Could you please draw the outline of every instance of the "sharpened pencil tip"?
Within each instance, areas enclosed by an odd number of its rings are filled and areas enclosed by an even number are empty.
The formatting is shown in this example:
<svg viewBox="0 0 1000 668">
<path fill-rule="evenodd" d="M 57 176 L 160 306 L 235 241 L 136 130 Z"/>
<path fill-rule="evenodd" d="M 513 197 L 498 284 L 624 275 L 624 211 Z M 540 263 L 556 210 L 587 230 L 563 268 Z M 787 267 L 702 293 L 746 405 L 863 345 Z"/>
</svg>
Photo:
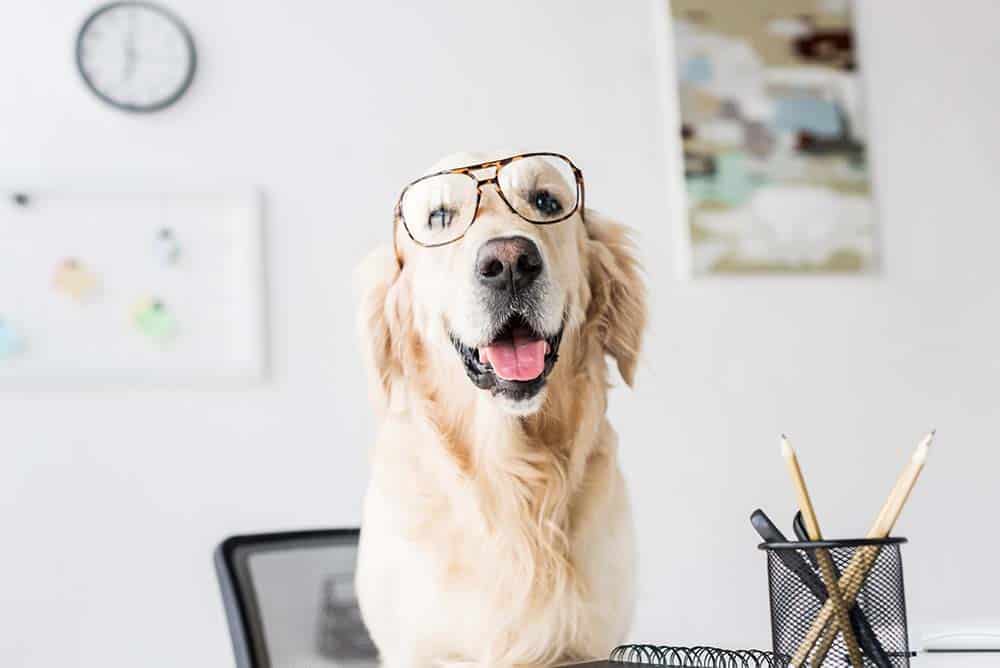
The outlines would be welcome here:
<svg viewBox="0 0 1000 668">
<path fill-rule="evenodd" d="M 937 430 L 933 430 L 927 434 L 918 445 L 913 456 L 913 461 L 921 465 L 925 462 L 929 451 L 929 447 Z"/>
<path fill-rule="evenodd" d="M 781 436 L 781 452 L 783 456 L 788 457 L 792 456 L 794 453 L 786 437 L 783 433 Z"/>
</svg>

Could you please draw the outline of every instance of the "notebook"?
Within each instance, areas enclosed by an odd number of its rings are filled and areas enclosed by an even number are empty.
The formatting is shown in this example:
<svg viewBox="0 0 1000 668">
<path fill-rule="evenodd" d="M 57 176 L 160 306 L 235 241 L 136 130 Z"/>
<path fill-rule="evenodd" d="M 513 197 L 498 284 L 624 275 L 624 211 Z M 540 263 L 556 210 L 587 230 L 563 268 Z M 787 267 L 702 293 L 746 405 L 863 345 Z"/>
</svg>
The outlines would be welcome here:
<svg viewBox="0 0 1000 668">
<path fill-rule="evenodd" d="M 729 650 L 705 646 L 681 647 L 646 645 L 626 645 L 615 648 L 607 661 L 596 661 L 574 664 L 574 666 L 586 666 L 591 668 L 614 667 L 630 664 L 647 665 L 667 667 L 728 668 L 734 666 L 745 666 L 757 668 L 788 668 L 790 658 L 759 650 Z"/>
</svg>

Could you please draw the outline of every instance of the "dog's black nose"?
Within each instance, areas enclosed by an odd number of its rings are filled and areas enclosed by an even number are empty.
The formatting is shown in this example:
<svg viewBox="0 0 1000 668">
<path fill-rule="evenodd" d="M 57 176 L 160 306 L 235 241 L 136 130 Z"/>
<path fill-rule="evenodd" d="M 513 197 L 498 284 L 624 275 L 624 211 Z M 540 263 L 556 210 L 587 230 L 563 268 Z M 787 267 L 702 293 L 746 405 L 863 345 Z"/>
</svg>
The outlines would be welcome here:
<svg viewBox="0 0 1000 668">
<path fill-rule="evenodd" d="M 493 290 L 502 291 L 512 289 L 516 291 L 525 289 L 541 274 L 543 267 L 542 257 L 535 243 L 523 237 L 495 238 L 483 244 L 478 252 L 476 262 L 476 272 L 480 284 Z"/>
</svg>

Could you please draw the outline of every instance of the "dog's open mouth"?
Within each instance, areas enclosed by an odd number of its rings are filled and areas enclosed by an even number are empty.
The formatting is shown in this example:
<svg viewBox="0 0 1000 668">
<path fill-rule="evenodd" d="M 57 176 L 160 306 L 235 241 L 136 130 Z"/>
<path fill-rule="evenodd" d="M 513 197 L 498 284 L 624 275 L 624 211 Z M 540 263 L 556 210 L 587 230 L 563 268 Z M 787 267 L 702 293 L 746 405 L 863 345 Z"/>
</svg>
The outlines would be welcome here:
<svg viewBox="0 0 1000 668">
<path fill-rule="evenodd" d="M 478 388 L 490 390 L 494 395 L 501 394 L 515 400 L 529 399 L 539 392 L 558 358 L 558 351 L 562 336 L 562 329 L 553 336 L 543 336 L 520 316 L 515 315 L 507 320 L 499 332 L 488 344 L 476 348 L 466 345 L 452 335 L 451 340 L 463 361 L 467 375 Z"/>
</svg>

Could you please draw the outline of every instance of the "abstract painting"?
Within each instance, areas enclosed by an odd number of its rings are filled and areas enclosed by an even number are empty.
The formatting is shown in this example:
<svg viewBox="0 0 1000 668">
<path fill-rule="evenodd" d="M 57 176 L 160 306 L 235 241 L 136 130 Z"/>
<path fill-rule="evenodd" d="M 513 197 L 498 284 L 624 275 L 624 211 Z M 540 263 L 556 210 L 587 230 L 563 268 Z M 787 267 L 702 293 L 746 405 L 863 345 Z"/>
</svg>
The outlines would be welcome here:
<svg viewBox="0 0 1000 668">
<path fill-rule="evenodd" d="M 867 130 L 863 114 L 850 0 L 670 0 L 687 200 L 687 235 L 692 275 L 763 273 L 865 273 L 876 265 L 876 229 L 867 158 Z"/>
</svg>

